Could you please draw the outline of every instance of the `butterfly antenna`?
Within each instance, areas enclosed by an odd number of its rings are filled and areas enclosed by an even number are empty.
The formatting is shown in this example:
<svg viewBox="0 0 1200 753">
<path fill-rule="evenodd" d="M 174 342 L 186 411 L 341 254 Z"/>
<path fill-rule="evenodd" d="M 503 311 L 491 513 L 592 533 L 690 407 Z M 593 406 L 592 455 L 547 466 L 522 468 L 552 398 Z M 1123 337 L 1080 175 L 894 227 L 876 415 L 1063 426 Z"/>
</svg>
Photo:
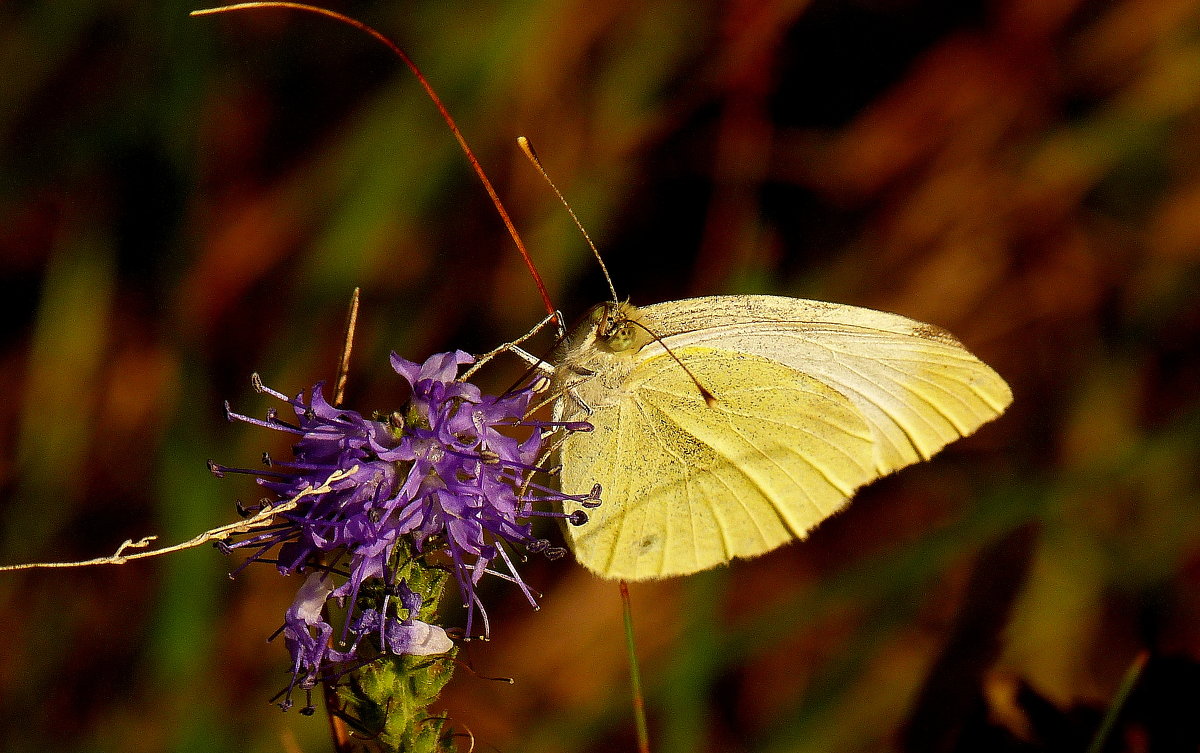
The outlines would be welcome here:
<svg viewBox="0 0 1200 753">
<path fill-rule="evenodd" d="M 680 366 L 693 382 L 710 409 L 718 403 L 717 397 L 701 383 L 698 378 L 679 358 L 660 336 L 640 322 L 629 319 L 628 324 L 636 326 L 645 332 L 666 351 L 669 356 Z"/>
<path fill-rule="evenodd" d="M 444 120 L 489 196 L 534 280 L 548 314 L 555 315 L 556 309 L 550 299 L 548 291 L 508 213 L 474 153 L 466 141 L 457 124 L 421 70 L 399 45 L 372 27 L 358 20 L 335 11 L 301 3 L 276 0 L 266 0 L 257 2 L 247 2 L 192 11 L 189 16 L 205 16 L 235 11 L 270 8 L 295 10 L 325 16 L 352 27 L 372 37 L 384 45 L 406 65 L 415 77 Z"/>
<path fill-rule="evenodd" d="M 550 177 L 541 162 L 528 139 L 524 136 L 517 136 L 517 143 L 526 156 L 548 184 L 563 205 L 578 229 L 593 252 L 610 290 L 614 303 L 619 302 L 614 284 L 601 255 L 587 231 L 564 196 Z"/>
</svg>

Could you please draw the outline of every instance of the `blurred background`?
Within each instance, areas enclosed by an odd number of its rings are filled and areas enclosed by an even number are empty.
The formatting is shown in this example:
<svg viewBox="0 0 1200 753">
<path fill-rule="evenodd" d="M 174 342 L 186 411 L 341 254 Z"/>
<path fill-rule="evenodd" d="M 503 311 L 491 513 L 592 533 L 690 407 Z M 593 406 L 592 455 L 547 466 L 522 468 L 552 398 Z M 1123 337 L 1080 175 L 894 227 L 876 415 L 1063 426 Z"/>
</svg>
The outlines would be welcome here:
<svg viewBox="0 0 1200 753">
<path fill-rule="evenodd" d="M 556 304 L 572 319 L 607 295 L 596 264 L 555 199 L 517 150 L 513 138 L 526 134 L 604 252 L 620 293 L 639 303 L 716 293 L 776 293 L 886 309 L 948 328 L 1011 383 L 1017 399 L 1006 415 L 928 462 L 876 483 L 804 542 L 700 576 L 632 587 L 655 751 L 1083 751 L 1137 655 L 1150 657 L 1108 750 L 1164 751 L 1200 748 L 1200 159 L 1200 0 L 654 0 L 606 3 L 493 0 L 478 3 L 330 2 L 395 38 L 420 64 L 459 122 L 527 240 Z M 249 388 L 251 371 L 286 393 L 332 377 L 350 289 L 362 285 L 364 300 L 347 404 L 363 412 L 394 407 L 402 392 L 385 359 L 392 348 L 413 360 L 454 347 L 479 353 L 523 333 L 544 314 L 531 280 L 453 139 L 408 72 L 373 39 L 324 19 L 280 10 L 188 19 L 196 4 L 98 1 L 0 4 L 0 562 L 72 560 L 110 554 L 121 541 L 153 533 L 172 543 L 234 519 L 234 500 L 257 498 L 249 480 L 211 478 L 204 460 L 254 466 L 263 450 L 286 454 L 281 436 L 224 421 L 221 401 L 258 416 L 271 404 Z M 280 712 L 266 701 L 287 682 L 283 644 L 268 643 L 297 587 L 264 565 L 227 579 L 236 561 L 208 548 L 119 567 L 0 574 L 0 751 L 329 751 L 326 721 Z M 497 579 L 489 588 L 494 641 L 467 648 L 479 675 L 515 677 L 512 687 L 459 670 L 441 705 L 482 751 L 629 751 L 633 740 L 617 589 L 569 562 L 532 560 L 522 574 L 545 594 L 540 613 Z M 522 371 L 503 358 L 478 379 L 500 391 Z"/>
</svg>

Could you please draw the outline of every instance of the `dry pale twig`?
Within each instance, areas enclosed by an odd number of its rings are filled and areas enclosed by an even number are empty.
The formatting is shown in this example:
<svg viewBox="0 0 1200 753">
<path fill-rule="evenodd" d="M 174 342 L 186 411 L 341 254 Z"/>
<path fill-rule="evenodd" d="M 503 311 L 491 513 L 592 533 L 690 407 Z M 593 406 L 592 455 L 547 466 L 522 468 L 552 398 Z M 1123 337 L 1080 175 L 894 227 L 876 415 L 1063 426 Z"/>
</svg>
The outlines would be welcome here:
<svg viewBox="0 0 1200 753">
<path fill-rule="evenodd" d="M 121 565 L 131 560 L 153 557 L 196 547 L 210 542 L 223 540 L 233 535 L 245 533 L 269 525 L 277 515 L 294 509 L 303 497 L 331 492 L 334 483 L 357 472 L 357 465 L 350 468 L 335 471 L 319 485 L 306 488 L 291 498 L 275 506 L 268 506 L 249 518 L 212 529 L 181 543 L 157 549 L 149 549 L 126 554 L 128 550 L 145 548 L 158 537 L 152 535 L 135 542 L 129 538 L 123 542 L 112 555 L 82 561 L 70 562 L 31 563 L 0 566 L 0 572 L 39 569 L 81 567 L 100 565 Z"/>
</svg>

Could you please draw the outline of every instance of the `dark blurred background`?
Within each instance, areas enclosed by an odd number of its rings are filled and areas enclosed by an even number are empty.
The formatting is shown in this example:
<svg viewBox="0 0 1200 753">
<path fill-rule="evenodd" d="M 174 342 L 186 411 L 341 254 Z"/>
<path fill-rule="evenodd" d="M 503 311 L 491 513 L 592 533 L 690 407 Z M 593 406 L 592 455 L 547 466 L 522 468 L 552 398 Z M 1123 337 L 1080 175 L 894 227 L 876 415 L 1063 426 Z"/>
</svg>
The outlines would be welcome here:
<svg viewBox="0 0 1200 753">
<path fill-rule="evenodd" d="M 1017 399 L 1005 416 L 928 462 L 876 483 L 807 541 L 713 573 L 632 587 L 656 751 L 1082 751 L 1139 652 L 1150 658 L 1108 750 L 1198 750 L 1200 637 L 1200 0 L 657 0 L 603 3 L 494 1 L 477 3 L 331 2 L 396 39 L 416 58 L 455 115 L 528 241 L 556 303 L 572 318 L 607 295 L 596 265 L 565 213 L 513 144 L 526 134 L 604 252 L 620 293 L 641 304 L 699 294 L 771 292 L 885 309 L 949 328 L 1011 383 Z M 252 483 L 211 478 L 205 459 L 253 466 L 263 449 L 286 453 L 281 437 L 224 421 L 221 400 L 258 416 L 270 403 L 249 388 L 251 371 L 286 393 L 332 377 L 349 290 L 362 285 L 364 304 L 347 404 L 362 411 L 393 408 L 401 390 L 385 359 L 392 348 L 414 360 L 451 347 L 480 352 L 526 331 L 544 312 L 526 270 L 448 131 L 407 71 L 373 40 L 327 20 L 279 10 L 189 20 L 194 3 L 97 1 L 0 4 L 0 542 L 0 562 L 93 558 L 150 532 L 175 542 L 234 518 L 234 499 L 255 499 Z M 0 749 L 7 751 L 328 751 L 325 721 L 277 711 L 266 700 L 287 681 L 285 647 L 267 642 L 297 588 L 266 566 L 226 579 L 236 562 L 208 548 L 120 567 L 0 574 Z M 512 687 L 459 670 L 442 705 L 483 751 L 606 751 L 633 747 L 617 589 L 568 562 L 532 561 L 522 571 L 546 595 L 537 614 L 498 580 L 489 589 L 494 641 L 467 649 L 479 674 L 515 676 Z M 479 381 L 502 390 L 521 370 L 503 359 Z"/>
</svg>

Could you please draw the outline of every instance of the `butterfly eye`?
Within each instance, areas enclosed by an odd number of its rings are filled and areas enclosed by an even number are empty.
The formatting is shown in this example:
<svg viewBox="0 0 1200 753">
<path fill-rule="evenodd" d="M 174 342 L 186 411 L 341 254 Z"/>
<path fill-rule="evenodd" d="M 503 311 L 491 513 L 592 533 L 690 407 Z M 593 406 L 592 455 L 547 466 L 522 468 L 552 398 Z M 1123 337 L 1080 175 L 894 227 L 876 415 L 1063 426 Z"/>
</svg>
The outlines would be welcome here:
<svg viewBox="0 0 1200 753">
<path fill-rule="evenodd" d="M 634 326 L 628 322 L 623 322 L 614 329 L 606 338 L 606 344 L 609 350 L 613 352 L 622 352 L 628 350 L 633 346 L 635 338 Z"/>
</svg>

